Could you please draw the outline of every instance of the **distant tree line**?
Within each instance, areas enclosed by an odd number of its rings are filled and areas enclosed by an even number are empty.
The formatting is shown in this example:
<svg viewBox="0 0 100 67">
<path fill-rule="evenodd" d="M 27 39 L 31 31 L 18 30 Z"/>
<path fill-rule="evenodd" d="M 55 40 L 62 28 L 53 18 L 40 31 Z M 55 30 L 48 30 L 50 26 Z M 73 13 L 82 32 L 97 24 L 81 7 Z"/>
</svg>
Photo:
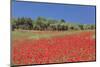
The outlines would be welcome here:
<svg viewBox="0 0 100 67">
<path fill-rule="evenodd" d="M 81 24 L 69 23 L 67 22 L 63 19 L 59 20 L 47 19 L 43 17 L 38 17 L 37 19 L 33 20 L 31 18 L 27 18 L 24 17 L 20 18 L 13 18 L 11 21 L 11 26 L 13 31 L 16 29 L 29 30 L 42 30 L 40 31 L 44 30 L 57 31 L 61 31 L 74 30 L 91 30 L 95 29 L 95 24 Z"/>
</svg>

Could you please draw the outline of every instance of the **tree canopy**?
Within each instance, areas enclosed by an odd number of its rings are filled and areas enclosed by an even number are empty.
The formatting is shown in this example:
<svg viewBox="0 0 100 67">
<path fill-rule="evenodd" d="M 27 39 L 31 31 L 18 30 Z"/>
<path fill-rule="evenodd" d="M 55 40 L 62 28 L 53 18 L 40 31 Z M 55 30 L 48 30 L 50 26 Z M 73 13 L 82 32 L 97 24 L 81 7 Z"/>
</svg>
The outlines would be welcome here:
<svg viewBox="0 0 100 67">
<path fill-rule="evenodd" d="M 91 30 L 95 29 L 95 24 L 81 24 L 69 23 L 64 20 L 65 19 L 57 20 L 51 19 L 47 19 L 43 17 L 38 17 L 38 18 L 33 20 L 30 18 L 20 17 L 22 18 L 12 18 L 11 23 L 12 26 L 12 30 L 18 29 L 27 30 L 47 30 L 56 31 L 54 30 L 61 31 L 74 30 Z"/>
</svg>

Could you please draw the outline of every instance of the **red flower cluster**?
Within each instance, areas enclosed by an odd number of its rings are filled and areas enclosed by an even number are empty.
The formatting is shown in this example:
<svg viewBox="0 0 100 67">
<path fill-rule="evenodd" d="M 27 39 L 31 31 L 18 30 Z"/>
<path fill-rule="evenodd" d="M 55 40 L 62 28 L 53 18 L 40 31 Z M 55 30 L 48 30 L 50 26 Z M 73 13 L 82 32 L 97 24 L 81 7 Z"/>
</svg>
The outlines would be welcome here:
<svg viewBox="0 0 100 67">
<path fill-rule="evenodd" d="M 60 37 L 61 36 L 57 37 L 49 38 L 47 40 L 47 38 L 35 40 L 36 39 L 26 39 L 13 41 L 12 50 L 12 63 L 16 65 L 20 65 L 33 64 L 42 64 L 55 63 L 70 62 L 86 61 L 94 61 L 95 59 L 95 38 L 94 40 L 93 35 L 96 33 L 92 32 L 85 32 L 83 33 L 84 32 L 72 35 L 67 35 Z"/>
</svg>

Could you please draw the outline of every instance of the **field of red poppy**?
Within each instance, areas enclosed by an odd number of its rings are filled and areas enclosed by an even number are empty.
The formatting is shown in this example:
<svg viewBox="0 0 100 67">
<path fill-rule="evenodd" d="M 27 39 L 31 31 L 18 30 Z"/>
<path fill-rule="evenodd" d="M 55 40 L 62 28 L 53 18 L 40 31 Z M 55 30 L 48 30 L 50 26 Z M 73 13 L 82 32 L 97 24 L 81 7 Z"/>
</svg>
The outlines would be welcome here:
<svg viewBox="0 0 100 67">
<path fill-rule="evenodd" d="M 53 32 L 49 31 L 13 31 L 12 34 L 12 64 L 15 65 L 19 65 L 36 64 L 44 64 L 55 63 L 72 62 L 89 61 L 95 61 L 96 59 L 95 46 L 96 48 L 95 37 L 95 31 L 69 31 L 59 32 L 55 31 L 57 32 L 51 31 Z"/>
</svg>

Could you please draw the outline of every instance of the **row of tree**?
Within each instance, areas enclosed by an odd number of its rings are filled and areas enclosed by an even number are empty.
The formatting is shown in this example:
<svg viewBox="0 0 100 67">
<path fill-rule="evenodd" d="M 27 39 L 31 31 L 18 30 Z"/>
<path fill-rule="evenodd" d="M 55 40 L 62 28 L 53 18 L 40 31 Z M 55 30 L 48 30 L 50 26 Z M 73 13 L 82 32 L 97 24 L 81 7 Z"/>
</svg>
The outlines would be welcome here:
<svg viewBox="0 0 100 67">
<path fill-rule="evenodd" d="M 95 29 L 95 24 L 81 24 L 69 23 L 64 20 L 65 19 L 58 20 L 48 19 L 41 17 L 36 18 L 38 19 L 32 20 L 31 18 L 27 18 L 23 17 L 21 18 L 14 18 L 11 20 L 12 28 L 13 31 L 16 29 L 31 30 L 49 30 L 54 31 L 55 30 L 60 31 L 73 30 L 91 30 Z"/>
</svg>

